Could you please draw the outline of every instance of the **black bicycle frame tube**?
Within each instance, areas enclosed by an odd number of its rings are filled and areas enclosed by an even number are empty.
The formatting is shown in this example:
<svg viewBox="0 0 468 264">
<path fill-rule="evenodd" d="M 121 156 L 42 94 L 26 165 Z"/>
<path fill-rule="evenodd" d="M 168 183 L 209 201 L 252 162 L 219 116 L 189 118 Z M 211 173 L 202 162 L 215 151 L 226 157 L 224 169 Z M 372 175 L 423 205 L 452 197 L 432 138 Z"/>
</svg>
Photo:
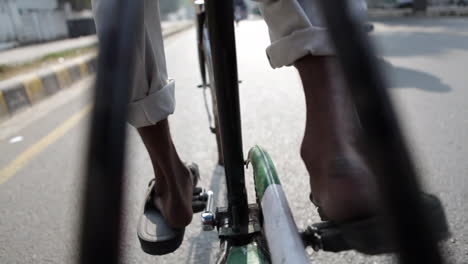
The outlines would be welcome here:
<svg viewBox="0 0 468 264">
<path fill-rule="evenodd" d="M 244 164 L 241 129 L 241 122 L 239 100 L 237 64 L 235 42 L 233 0 L 206 0 L 206 7 L 208 27 L 210 40 L 214 73 L 214 77 L 216 85 L 216 97 L 218 105 L 219 119 L 222 147 L 223 152 L 228 194 L 228 205 L 231 218 L 233 231 L 241 233 L 247 232 L 248 228 L 248 220 L 249 211 L 245 186 L 244 169 Z"/>
<path fill-rule="evenodd" d="M 358 20 L 354 18 L 346 0 L 322 0 L 321 4 L 336 51 L 347 82 L 350 86 L 350 93 L 361 121 L 366 146 L 370 154 L 370 164 L 377 177 L 389 220 L 388 224 L 392 235 L 399 246 L 400 263 L 429 263 L 434 264 L 443 262 L 436 240 L 430 225 L 430 219 L 425 216 L 421 194 L 421 189 L 417 179 L 416 172 L 395 114 L 387 90 L 387 86 L 378 68 L 378 64 L 372 48 Z"/>
<path fill-rule="evenodd" d="M 104 23 L 100 29 L 100 50 L 94 100 L 95 104 L 92 116 L 84 194 L 80 252 L 79 263 L 87 264 L 100 263 L 119 263 L 119 246 L 121 226 L 121 210 L 126 121 L 129 89 L 133 82 L 134 62 L 138 34 L 136 29 L 141 28 L 143 1 L 125 0 L 106 1 L 105 9 L 108 13 L 102 18 Z"/>
</svg>

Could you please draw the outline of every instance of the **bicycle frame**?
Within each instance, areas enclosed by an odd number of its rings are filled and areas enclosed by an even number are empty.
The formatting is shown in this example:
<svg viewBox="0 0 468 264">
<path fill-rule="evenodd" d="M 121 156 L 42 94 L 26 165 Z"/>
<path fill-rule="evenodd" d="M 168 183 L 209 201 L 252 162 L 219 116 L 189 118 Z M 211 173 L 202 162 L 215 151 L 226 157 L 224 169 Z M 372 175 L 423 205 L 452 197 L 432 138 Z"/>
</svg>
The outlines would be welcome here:
<svg viewBox="0 0 468 264">
<path fill-rule="evenodd" d="M 233 232 L 240 234 L 244 234 L 248 233 L 249 217 L 248 219 L 249 211 L 245 186 L 244 165 L 244 161 L 242 145 L 241 122 L 239 101 L 238 82 L 237 64 L 234 29 L 234 13 L 232 0 L 224 1 L 206 1 L 206 10 L 211 50 L 214 71 L 214 77 L 216 84 L 216 97 L 218 104 L 218 109 L 221 139 L 228 194 L 228 210 Z"/>
</svg>

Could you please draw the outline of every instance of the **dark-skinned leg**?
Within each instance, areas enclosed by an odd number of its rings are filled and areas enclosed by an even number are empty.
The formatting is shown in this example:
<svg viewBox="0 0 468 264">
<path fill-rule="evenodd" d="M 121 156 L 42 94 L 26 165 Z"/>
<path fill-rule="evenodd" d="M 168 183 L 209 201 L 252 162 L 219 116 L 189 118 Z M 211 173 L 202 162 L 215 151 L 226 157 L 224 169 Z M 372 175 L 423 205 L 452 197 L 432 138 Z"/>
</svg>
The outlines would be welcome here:
<svg viewBox="0 0 468 264">
<path fill-rule="evenodd" d="M 192 208 L 192 197 L 193 185 L 191 176 L 189 170 L 181 160 L 177 152 L 173 143 L 167 118 L 159 122 L 155 125 L 139 128 L 138 131 L 147 149 L 154 169 L 156 180 L 154 202 L 169 224 L 174 228 L 182 228 L 190 224 L 193 215 Z"/>
<path fill-rule="evenodd" d="M 307 115 L 305 132 L 301 148 L 301 156 L 310 175 L 310 181 L 311 189 L 315 202 L 319 204 L 326 216 L 332 220 L 339 221 L 349 220 L 353 218 L 365 216 L 373 212 L 376 204 L 375 186 L 372 176 L 360 155 L 353 144 L 356 130 L 354 126 L 353 110 L 346 94 L 345 86 L 340 72 L 336 66 L 336 59 L 332 56 L 314 56 L 308 55 L 298 60 L 295 65 L 299 72 L 303 84 L 306 102 Z"/>
</svg>

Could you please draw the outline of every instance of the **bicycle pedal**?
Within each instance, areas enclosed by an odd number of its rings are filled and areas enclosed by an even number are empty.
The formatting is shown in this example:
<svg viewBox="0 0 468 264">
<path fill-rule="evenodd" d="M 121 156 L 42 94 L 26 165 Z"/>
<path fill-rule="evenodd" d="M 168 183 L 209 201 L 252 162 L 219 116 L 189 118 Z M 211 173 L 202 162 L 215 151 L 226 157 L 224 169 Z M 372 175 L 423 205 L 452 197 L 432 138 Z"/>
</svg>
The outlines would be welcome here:
<svg viewBox="0 0 468 264">
<path fill-rule="evenodd" d="M 207 196 L 206 192 L 204 192 L 197 195 L 194 195 L 192 199 L 192 201 L 198 201 L 207 202 L 208 198 L 208 194 Z"/>
<path fill-rule="evenodd" d="M 325 251 L 337 252 L 351 250 L 356 250 L 362 253 L 373 255 L 394 252 L 394 244 L 389 239 L 386 233 L 382 227 L 378 218 L 372 218 L 361 221 L 358 221 L 340 225 L 330 222 L 326 222 L 313 225 L 319 237 L 320 237 L 321 249 Z"/>
<path fill-rule="evenodd" d="M 338 252 L 351 250 L 355 250 L 365 254 L 374 255 L 393 252 L 395 251 L 395 243 L 390 242 L 387 235 L 376 221 L 375 218 L 365 220 L 343 225 L 338 225 L 332 222 L 320 222 L 309 227 L 304 231 L 300 233 L 306 247 L 310 246 L 316 251 L 321 250 L 331 252 Z"/>
</svg>

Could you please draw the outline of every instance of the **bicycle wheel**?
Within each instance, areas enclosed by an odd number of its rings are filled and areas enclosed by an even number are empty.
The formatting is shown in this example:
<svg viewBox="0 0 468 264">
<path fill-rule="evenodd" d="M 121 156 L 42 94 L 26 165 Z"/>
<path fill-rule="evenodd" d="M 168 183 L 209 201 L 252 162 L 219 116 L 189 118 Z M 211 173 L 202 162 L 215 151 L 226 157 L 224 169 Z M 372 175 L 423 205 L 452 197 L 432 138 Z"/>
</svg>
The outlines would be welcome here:
<svg viewBox="0 0 468 264">
<path fill-rule="evenodd" d="M 201 55 L 204 57 L 200 60 L 204 61 L 205 72 L 208 76 L 208 83 L 204 84 L 205 101 L 207 101 L 206 96 L 206 87 L 209 87 L 210 94 L 212 106 L 211 109 L 207 106 L 207 111 L 211 112 L 213 120 L 209 120 L 211 129 L 214 134 L 215 134 L 216 138 L 217 149 L 218 155 L 218 164 L 223 166 L 224 162 L 224 158 L 221 145 L 221 141 L 219 127 L 218 110 L 217 106 L 216 93 L 216 83 L 214 77 L 213 66 L 209 38 L 206 26 L 203 26 L 202 30 L 202 50 Z"/>
<path fill-rule="evenodd" d="M 137 48 L 139 33 L 135 28 L 142 28 L 143 2 L 128 0 L 124 1 L 106 1 L 103 9 L 102 20 L 107 22 L 100 30 L 98 69 L 95 83 L 94 104 L 91 120 L 91 126 L 89 136 L 86 175 L 85 173 L 83 206 L 79 263 L 119 263 L 120 250 L 120 230 L 122 230 L 121 212 L 122 204 L 123 176 L 126 133 L 126 121 L 129 93 L 128 88 L 132 85 L 134 77 L 132 73 L 135 69 L 135 52 Z"/>
</svg>

